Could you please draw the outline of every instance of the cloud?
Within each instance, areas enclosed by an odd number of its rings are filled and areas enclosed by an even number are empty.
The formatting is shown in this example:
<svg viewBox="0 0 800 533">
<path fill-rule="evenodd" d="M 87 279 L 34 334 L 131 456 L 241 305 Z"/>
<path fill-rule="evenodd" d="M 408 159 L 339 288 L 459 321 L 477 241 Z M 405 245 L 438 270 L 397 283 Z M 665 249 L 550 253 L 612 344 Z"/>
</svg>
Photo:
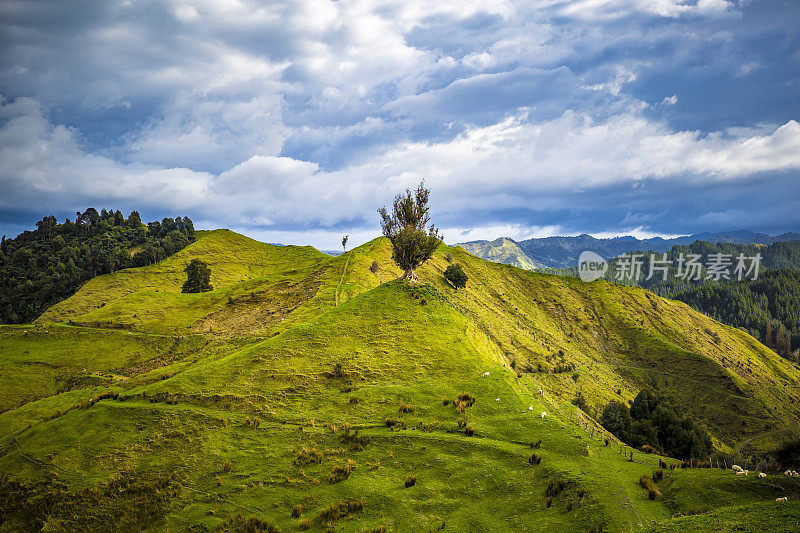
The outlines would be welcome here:
<svg viewBox="0 0 800 533">
<path fill-rule="evenodd" d="M 673 233 L 707 210 L 703 224 L 718 225 L 758 204 L 752 188 L 769 181 L 774 194 L 771 212 L 782 213 L 784 228 L 799 221 L 791 212 L 799 167 L 796 93 L 800 61 L 796 51 L 800 14 L 787 5 L 719 1 L 627 0 L 565 2 L 374 0 L 211 1 L 134 2 L 107 0 L 72 6 L 60 2 L 0 3 L 0 177 L 0 224 L 10 228 L 53 211 L 69 214 L 90 204 L 139 210 L 157 216 L 188 214 L 210 226 L 227 226 L 278 240 L 313 235 L 322 242 L 343 231 L 362 236 L 376 230 L 374 209 L 424 176 L 433 188 L 436 219 L 455 236 L 534 231 L 593 232 L 621 229 Z M 782 224 L 778 216 L 750 217 L 766 228 Z M 698 202 L 667 192 L 670 186 Z M 715 196 L 729 203 L 708 207 Z"/>
</svg>

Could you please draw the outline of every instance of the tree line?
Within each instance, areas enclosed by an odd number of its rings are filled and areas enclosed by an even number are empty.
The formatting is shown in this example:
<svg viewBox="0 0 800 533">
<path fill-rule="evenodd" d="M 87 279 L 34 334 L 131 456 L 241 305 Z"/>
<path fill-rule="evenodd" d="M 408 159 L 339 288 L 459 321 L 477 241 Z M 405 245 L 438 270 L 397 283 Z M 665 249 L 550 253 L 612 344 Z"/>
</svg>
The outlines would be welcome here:
<svg viewBox="0 0 800 533">
<path fill-rule="evenodd" d="M 195 240 L 195 229 L 189 217 L 166 218 L 144 224 L 138 212 L 134 211 L 126 218 L 118 211 L 89 208 L 82 213 L 77 211 L 74 222 L 68 218 L 62 224 L 53 216 L 48 216 L 37 222 L 35 230 L 24 232 L 11 240 L 3 236 L 0 242 L 0 322 L 8 324 L 29 322 L 35 319 L 50 306 L 63 300 L 75 293 L 82 283 L 96 276 L 127 268 L 153 264 L 180 250 Z"/>
</svg>

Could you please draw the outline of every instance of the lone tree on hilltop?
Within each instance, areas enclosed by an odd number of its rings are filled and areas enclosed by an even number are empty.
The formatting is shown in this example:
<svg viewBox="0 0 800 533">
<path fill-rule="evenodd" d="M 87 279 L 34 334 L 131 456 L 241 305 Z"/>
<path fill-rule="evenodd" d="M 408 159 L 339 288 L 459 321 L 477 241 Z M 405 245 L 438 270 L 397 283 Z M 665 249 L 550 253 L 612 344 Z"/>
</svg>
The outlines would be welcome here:
<svg viewBox="0 0 800 533">
<path fill-rule="evenodd" d="M 460 264 L 456 263 L 457 264 L 452 264 L 447 267 L 444 273 L 444 277 L 457 289 L 466 287 L 468 277 Z"/>
<path fill-rule="evenodd" d="M 394 198 L 392 211 L 389 215 L 385 206 L 378 210 L 381 218 L 382 233 L 390 240 L 393 247 L 393 260 L 404 272 L 403 278 L 413 282 L 420 281 L 414 270 L 431 257 L 441 239 L 434 225 L 430 225 L 427 233 L 425 228 L 430 219 L 428 203 L 430 190 L 425 188 L 423 180 L 413 193 L 407 188 L 405 194 L 399 194 Z"/>
<path fill-rule="evenodd" d="M 343 252 L 344 250 L 346 253 L 346 248 L 347 242 L 349 238 L 349 235 L 344 235 L 342 239 Z"/>
<path fill-rule="evenodd" d="M 187 281 L 183 284 L 182 293 L 197 293 L 211 291 L 213 288 L 210 282 L 210 269 L 206 263 L 199 259 L 192 259 L 185 271 L 187 275 Z"/>
</svg>

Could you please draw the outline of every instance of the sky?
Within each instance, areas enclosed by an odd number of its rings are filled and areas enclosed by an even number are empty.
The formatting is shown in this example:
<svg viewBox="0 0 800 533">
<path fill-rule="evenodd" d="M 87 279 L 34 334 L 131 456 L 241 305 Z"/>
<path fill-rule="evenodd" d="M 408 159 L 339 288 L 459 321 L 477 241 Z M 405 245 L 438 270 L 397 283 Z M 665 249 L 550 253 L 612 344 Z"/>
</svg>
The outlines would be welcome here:
<svg viewBox="0 0 800 533">
<path fill-rule="evenodd" d="M 746 229 L 774 234 L 800 230 L 800 12 L 797 1 L 717 0 L 387 0 L 294 0 L 290 1 L 186 0 L 0 1 L 0 233 L 14 236 L 50 213 L 62 220 L 89 207 L 139 211 L 145 220 L 190 215 L 197 228 L 229 228 L 263 241 L 337 249 L 345 233 L 353 246 L 380 234 L 377 209 L 423 179 L 431 191 L 431 217 L 449 243 L 506 236 L 516 239 L 573 234 L 655 236 Z"/>
</svg>

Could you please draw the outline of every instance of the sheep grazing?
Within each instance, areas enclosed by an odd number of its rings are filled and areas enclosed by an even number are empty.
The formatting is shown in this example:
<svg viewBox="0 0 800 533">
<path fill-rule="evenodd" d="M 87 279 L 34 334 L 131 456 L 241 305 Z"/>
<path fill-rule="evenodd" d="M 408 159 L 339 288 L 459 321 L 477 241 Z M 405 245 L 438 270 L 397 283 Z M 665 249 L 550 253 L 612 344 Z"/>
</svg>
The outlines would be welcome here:
<svg viewBox="0 0 800 533">
<path fill-rule="evenodd" d="M 500 398 L 496 398 L 496 400 L 494 401 L 499 402 L 500 400 Z"/>
<path fill-rule="evenodd" d="M 541 394 L 543 393 L 542 389 L 538 389 L 538 393 Z"/>
<path fill-rule="evenodd" d="M 784 472 L 784 475 L 787 477 L 791 477 L 792 473 L 792 471 L 790 470 L 788 470 Z"/>
<path fill-rule="evenodd" d="M 760 472 L 758 475 L 759 478 L 765 478 L 767 477 L 766 473 Z"/>
<path fill-rule="evenodd" d="M 504 367 L 508 366 L 507 365 L 504 361 L 503 366 Z"/>
<path fill-rule="evenodd" d="M 731 469 L 736 472 L 742 472 L 743 470 L 740 466 L 733 464 L 735 465 L 732 465 Z"/>
<path fill-rule="evenodd" d="M 488 372 L 484 372 L 482 376 L 484 378 L 488 378 L 490 375 L 491 374 L 487 371 Z"/>
<path fill-rule="evenodd" d="M 746 471 L 737 471 L 736 474 L 738 476 L 747 476 L 748 474 L 748 472 Z"/>
<path fill-rule="evenodd" d="M 532 405 L 530 406 L 529 406 L 528 410 L 531 411 L 535 410 L 534 409 Z"/>
<path fill-rule="evenodd" d="M 776 502 L 784 502 L 788 501 L 788 497 L 780 497 L 775 499 Z"/>
<path fill-rule="evenodd" d="M 541 417 L 542 419 L 546 418 L 547 414 L 547 413 L 543 411 L 541 414 Z"/>
</svg>

